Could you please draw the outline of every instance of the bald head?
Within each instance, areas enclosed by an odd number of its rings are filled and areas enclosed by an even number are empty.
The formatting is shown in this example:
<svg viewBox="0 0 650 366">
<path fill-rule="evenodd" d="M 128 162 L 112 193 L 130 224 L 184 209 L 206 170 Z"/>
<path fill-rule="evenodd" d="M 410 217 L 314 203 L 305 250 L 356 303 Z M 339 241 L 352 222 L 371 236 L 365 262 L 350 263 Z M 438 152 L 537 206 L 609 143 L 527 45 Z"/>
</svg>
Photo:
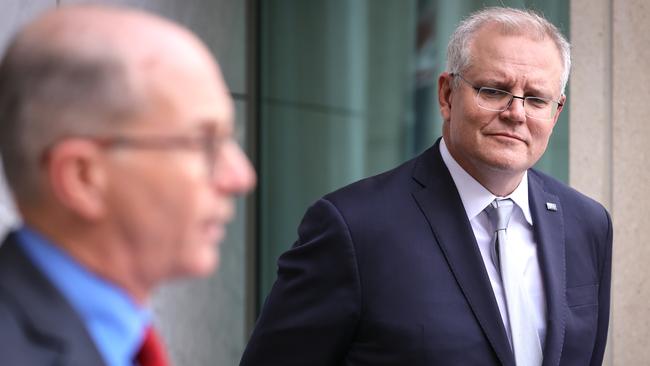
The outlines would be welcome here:
<svg viewBox="0 0 650 366">
<path fill-rule="evenodd" d="M 186 67 L 198 67 L 223 86 L 218 69 L 205 46 L 189 31 L 165 19 L 136 10 L 84 5 L 59 8 L 46 13 L 25 27 L 12 41 L 0 66 L 0 147 L 8 181 L 19 201 L 37 197 L 42 190 L 40 165 L 44 152 L 62 138 L 69 136 L 105 134 L 133 121 L 150 107 L 151 86 L 157 83 L 160 73 L 167 73 L 180 63 Z"/>
<path fill-rule="evenodd" d="M 39 47 L 50 47 L 56 52 L 71 53 L 80 57 L 101 57 L 118 59 L 121 63 L 130 67 L 129 71 L 135 72 L 131 77 L 147 75 L 142 71 L 149 71 L 157 65 L 178 62 L 185 64 L 201 58 L 212 58 L 202 42 L 186 29 L 166 19 L 147 13 L 132 9 L 87 5 L 60 8 L 45 14 L 25 29 L 22 35 L 25 40 L 31 39 L 40 43 Z"/>
</svg>

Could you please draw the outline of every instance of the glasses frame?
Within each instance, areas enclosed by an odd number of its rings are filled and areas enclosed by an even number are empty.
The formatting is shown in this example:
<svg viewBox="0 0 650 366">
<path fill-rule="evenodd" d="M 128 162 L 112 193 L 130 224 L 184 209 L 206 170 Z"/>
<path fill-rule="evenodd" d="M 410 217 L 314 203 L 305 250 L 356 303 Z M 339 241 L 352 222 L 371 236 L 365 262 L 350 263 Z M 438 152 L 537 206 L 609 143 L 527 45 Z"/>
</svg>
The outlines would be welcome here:
<svg viewBox="0 0 650 366">
<path fill-rule="evenodd" d="M 221 147 L 229 140 L 234 138 L 230 136 L 218 136 L 217 129 L 213 126 L 201 126 L 200 133 L 195 135 L 157 136 L 120 135 L 102 136 L 73 135 L 65 137 L 58 142 L 68 139 L 82 139 L 90 141 L 105 149 L 119 149 L 126 148 L 152 150 L 188 150 L 201 151 L 204 156 L 208 175 L 213 178 L 216 168 L 217 158 Z M 46 150 L 46 155 L 51 148 L 56 145 L 56 143 Z"/>
<path fill-rule="evenodd" d="M 487 110 L 497 112 L 502 112 L 510 108 L 514 99 L 520 99 L 524 108 L 525 115 L 529 118 L 546 121 L 550 121 L 553 120 L 564 103 L 548 98 L 533 96 L 517 96 L 508 91 L 500 89 L 488 87 L 480 87 L 475 85 L 467 80 L 459 73 L 450 73 L 450 76 L 459 78 L 475 90 L 476 92 L 475 100 L 478 107 Z M 503 109 L 496 109 L 488 108 L 479 104 L 478 97 L 483 90 L 490 90 L 499 92 L 510 96 L 510 99 Z M 532 99 L 542 100 L 547 102 L 556 104 L 553 114 L 550 118 L 543 118 L 529 115 L 525 107 L 527 101 Z"/>
</svg>

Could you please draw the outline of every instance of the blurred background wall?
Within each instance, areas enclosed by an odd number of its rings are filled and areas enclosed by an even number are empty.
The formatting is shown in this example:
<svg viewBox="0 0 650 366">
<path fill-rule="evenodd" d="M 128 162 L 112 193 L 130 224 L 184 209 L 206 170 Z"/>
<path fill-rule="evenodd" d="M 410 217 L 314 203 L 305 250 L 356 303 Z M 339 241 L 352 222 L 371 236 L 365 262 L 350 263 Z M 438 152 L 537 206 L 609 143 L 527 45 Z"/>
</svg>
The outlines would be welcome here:
<svg viewBox="0 0 650 366">
<path fill-rule="evenodd" d="M 644 0 L 498 1 L 374 0 L 3 0 L 0 15 L 0 51 L 20 25 L 45 9 L 71 3 L 90 2 L 129 5 L 152 11 L 184 24 L 198 34 L 216 55 L 235 101 L 241 140 L 260 174 L 257 193 L 238 203 L 238 214 L 222 247 L 221 268 L 217 274 L 205 280 L 180 281 L 161 288 L 153 302 L 156 318 L 176 365 L 236 365 L 258 312 L 274 280 L 277 256 L 292 244 L 298 222 L 308 205 L 321 195 L 360 178 L 393 167 L 429 146 L 440 133 L 441 123 L 436 103 L 437 74 L 444 69 L 447 38 L 460 19 L 472 11 L 488 5 L 527 7 L 541 11 L 569 37 L 573 45 L 574 66 L 568 92 L 568 104 L 557 125 L 548 150 L 538 167 L 604 203 L 613 215 L 615 230 L 614 271 L 612 320 L 606 365 L 643 365 L 650 359 L 650 348 L 644 344 L 650 333 L 650 246 L 646 244 L 650 231 L 648 203 L 650 174 L 648 167 L 650 127 L 647 121 L 650 111 L 650 55 L 648 49 L 650 42 L 650 5 Z M 20 221 L 0 178 L 0 230 L 2 234 Z"/>
<path fill-rule="evenodd" d="M 218 274 L 206 279 L 191 281 L 180 281 L 161 288 L 153 303 L 157 325 L 168 346 L 174 364 L 179 366 L 220 365 L 234 365 L 238 363 L 247 337 L 247 322 L 245 314 L 247 270 L 245 265 L 246 217 L 245 201 L 238 202 L 238 215 L 228 230 L 228 237 L 221 247 L 221 267 Z M 247 113 L 249 107 L 247 81 L 246 2 L 239 0 L 118 0 L 104 1 L 50 0 L 2 0 L 0 10 L 0 49 L 4 50 L 7 41 L 20 25 L 45 9 L 67 4 L 86 2 L 105 3 L 134 6 L 165 16 L 183 24 L 199 35 L 217 57 L 227 84 L 235 101 L 237 128 L 245 132 Z M 0 227 L 3 237 L 8 227 L 16 224 L 17 218 L 2 180 L 0 190 Z M 245 140 L 246 132 L 242 136 Z"/>
</svg>

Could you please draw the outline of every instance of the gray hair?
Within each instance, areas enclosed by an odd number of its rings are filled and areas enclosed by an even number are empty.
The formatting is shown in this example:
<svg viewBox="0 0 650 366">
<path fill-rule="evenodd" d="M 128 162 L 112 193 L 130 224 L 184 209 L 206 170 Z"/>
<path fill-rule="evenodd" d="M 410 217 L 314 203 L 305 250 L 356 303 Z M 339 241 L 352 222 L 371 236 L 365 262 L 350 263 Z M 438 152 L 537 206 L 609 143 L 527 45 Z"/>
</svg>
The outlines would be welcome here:
<svg viewBox="0 0 650 366">
<path fill-rule="evenodd" d="M 549 37 L 555 44 L 560 54 L 563 67 L 560 83 L 561 90 L 563 95 L 569 76 L 571 64 L 570 44 L 557 28 L 541 15 L 533 11 L 501 7 L 489 7 L 473 13 L 460 23 L 450 38 L 447 51 L 447 72 L 452 73 L 460 73 L 467 69 L 471 64 L 470 46 L 476 32 L 484 26 L 490 24 L 499 25 L 505 34 L 521 34 L 530 35 L 540 40 Z"/>
<path fill-rule="evenodd" d="M 95 135 L 114 129 L 116 123 L 133 114 L 137 104 L 126 66 L 105 44 L 92 49 L 62 45 L 42 34 L 31 34 L 28 30 L 22 32 L 13 40 L 0 64 L 0 150 L 8 183 L 17 199 L 29 200 L 41 194 L 41 165 L 45 152 L 61 139 L 71 135 Z"/>
</svg>

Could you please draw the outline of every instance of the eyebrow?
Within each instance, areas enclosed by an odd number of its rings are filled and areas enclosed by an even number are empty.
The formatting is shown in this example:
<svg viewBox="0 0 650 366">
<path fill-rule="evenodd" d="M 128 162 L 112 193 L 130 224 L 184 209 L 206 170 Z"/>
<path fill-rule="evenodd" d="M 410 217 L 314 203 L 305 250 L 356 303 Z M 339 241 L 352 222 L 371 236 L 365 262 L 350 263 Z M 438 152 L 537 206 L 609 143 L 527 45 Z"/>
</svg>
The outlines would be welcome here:
<svg viewBox="0 0 650 366">
<path fill-rule="evenodd" d="M 533 85 L 526 88 L 531 92 L 524 95 L 529 96 L 537 97 L 544 98 L 545 98 L 553 100 L 554 99 L 552 93 L 548 92 L 537 87 Z"/>
<path fill-rule="evenodd" d="M 235 130 L 234 122 L 232 128 L 225 127 L 227 125 L 226 121 L 216 119 L 208 118 L 203 118 L 198 120 L 196 124 L 191 129 L 197 132 L 206 129 L 211 129 L 217 135 L 221 136 L 225 136 L 234 134 Z"/>
<path fill-rule="evenodd" d="M 489 77 L 481 77 L 479 76 L 474 82 L 476 86 L 480 87 L 485 86 L 483 87 L 488 87 L 506 90 L 510 89 L 512 82 L 508 81 L 506 77 L 501 78 L 488 76 Z"/>
<path fill-rule="evenodd" d="M 507 77 L 500 79 L 493 77 L 489 77 L 482 79 L 479 76 L 479 80 L 483 81 L 476 82 L 476 86 L 479 87 L 484 86 L 511 92 L 512 86 L 512 82 L 506 79 Z M 528 96 L 544 98 L 554 100 L 553 94 L 542 89 L 535 85 L 538 83 L 533 83 L 526 86 L 524 90 L 524 96 Z"/>
</svg>

